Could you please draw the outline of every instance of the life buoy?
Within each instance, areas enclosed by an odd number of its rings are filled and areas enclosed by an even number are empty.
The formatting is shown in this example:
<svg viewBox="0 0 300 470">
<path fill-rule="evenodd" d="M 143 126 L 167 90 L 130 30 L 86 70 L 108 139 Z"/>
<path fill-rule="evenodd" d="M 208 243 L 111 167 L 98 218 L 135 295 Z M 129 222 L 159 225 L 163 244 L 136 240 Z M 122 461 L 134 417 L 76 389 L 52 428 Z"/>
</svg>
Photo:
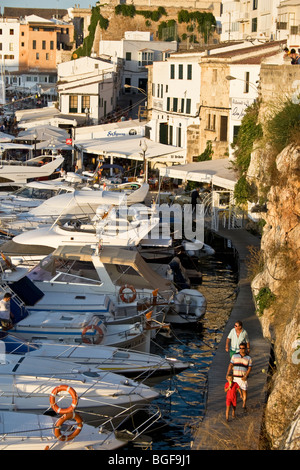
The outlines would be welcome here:
<svg viewBox="0 0 300 470">
<path fill-rule="evenodd" d="M 91 344 L 92 343 L 91 339 L 85 337 L 86 332 L 91 329 L 93 329 L 97 331 L 98 333 L 93 339 L 93 344 L 100 344 L 104 336 L 104 334 L 101 328 L 97 325 L 89 325 L 85 327 L 82 332 L 82 341 L 87 344 Z"/>
<path fill-rule="evenodd" d="M 134 287 L 134 286 L 126 284 L 125 285 L 121 287 L 119 292 L 121 300 L 126 303 L 133 303 L 136 298 L 136 291 Z M 124 291 L 126 289 L 127 289 L 131 290 L 132 294 L 130 297 L 126 297 Z"/>
<path fill-rule="evenodd" d="M 55 424 L 55 427 L 54 434 L 57 439 L 61 441 L 69 441 L 73 439 L 80 433 L 83 426 L 83 423 L 81 418 L 77 413 L 73 412 L 72 413 L 68 413 L 61 416 Z M 71 433 L 67 435 L 68 434 L 62 434 L 61 432 L 61 428 L 65 421 L 67 421 L 68 420 L 75 420 L 77 424 L 77 426 L 75 430 Z"/>
<path fill-rule="evenodd" d="M 50 395 L 50 404 L 52 408 L 55 412 L 59 414 L 63 414 L 72 413 L 77 405 L 78 401 L 78 397 L 76 391 L 71 387 L 67 385 L 62 385 L 55 387 L 52 391 Z M 60 408 L 56 403 L 56 395 L 62 391 L 66 391 L 70 394 L 72 398 L 72 402 L 70 406 L 67 408 Z"/>
</svg>

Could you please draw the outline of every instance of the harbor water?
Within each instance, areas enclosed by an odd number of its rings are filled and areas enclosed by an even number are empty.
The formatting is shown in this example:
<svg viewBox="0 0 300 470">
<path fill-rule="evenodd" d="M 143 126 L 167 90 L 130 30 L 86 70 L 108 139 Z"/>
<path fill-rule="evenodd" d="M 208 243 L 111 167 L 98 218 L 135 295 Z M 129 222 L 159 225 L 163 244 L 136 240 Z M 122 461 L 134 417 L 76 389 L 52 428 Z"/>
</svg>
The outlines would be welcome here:
<svg viewBox="0 0 300 470">
<path fill-rule="evenodd" d="M 161 391 L 162 396 L 154 402 L 161 409 L 162 417 L 150 434 L 152 443 L 150 449 L 159 451 L 174 450 L 172 451 L 190 450 L 193 437 L 193 427 L 198 425 L 204 415 L 205 411 L 207 388 L 207 377 L 209 368 L 229 317 L 235 300 L 238 280 L 237 263 L 234 250 L 228 245 L 226 240 L 214 238 L 210 243 L 216 250 L 216 254 L 207 258 L 202 258 L 198 263 L 202 273 L 202 285 L 194 286 L 207 298 L 207 310 L 205 315 L 200 321 L 197 328 L 193 327 L 172 328 L 172 339 L 167 339 L 158 335 L 151 352 L 176 358 L 193 363 L 190 367 L 172 378 L 158 384 L 155 388 Z M 226 372 L 224 370 L 224 381 Z"/>
</svg>

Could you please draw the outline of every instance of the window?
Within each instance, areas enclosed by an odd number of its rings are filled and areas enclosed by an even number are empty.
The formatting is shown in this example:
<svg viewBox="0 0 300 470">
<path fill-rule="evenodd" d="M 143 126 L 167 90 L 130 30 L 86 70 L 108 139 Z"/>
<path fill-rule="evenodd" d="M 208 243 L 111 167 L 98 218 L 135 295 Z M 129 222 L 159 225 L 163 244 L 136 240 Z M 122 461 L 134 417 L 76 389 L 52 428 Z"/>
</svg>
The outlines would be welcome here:
<svg viewBox="0 0 300 470">
<path fill-rule="evenodd" d="M 53 50 L 54 48 L 54 41 L 50 41 L 50 50 Z"/>
<path fill-rule="evenodd" d="M 191 112 L 191 99 L 187 99 L 186 102 L 186 114 L 190 114 Z"/>
<path fill-rule="evenodd" d="M 184 111 L 184 103 L 185 101 L 182 97 L 180 107 L 178 111 L 183 113 Z"/>
<path fill-rule="evenodd" d="M 9 32 L 10 35 L 14 35 L 14 29 L 10 29 Z"/>
<path fill-rule="evenodd" d="M 160 86 L 161 85 L 157 84 L 157 96 L 159 99 L 160 95 Z"/>
<path fill-rule="evenodd" d="M 153 51 L 142 51 L 144 52 L 139 52 L 139 58 L 138 65 L 141 66 L 151 65 L 153 62 L 154 54 L 153 56 Z"/>
<path fill-rule="evenodd" d="M 87 112 L 84 110 L 88 109 L 89 111 L 90 107 L 90 96 L 84 95 L 82 97 L 82 104 L 81 106 L 82 108 L 81 112 L 83 113 Z"/>
<path fill-rule="evenodd" d="M 0 49 L 2 52 L 2 43 L 0 43 Z"/>
<path fill-rule="evenodd" d="M 46 48 L 46 42 L 44 39 L 42 42 L 42 49 L 45 50 Z"/>
<path fill-rule="evenodd" d="M 178 69 L 178 77 L 179 79 L 183 79 L 183 64 L 179 64 Z"/>
<path fill-rule="evenodd" d="M 155 96 L 155 85 L 156 84 L 152 83 L 152 96 Z"/>
<path fill-rule="evenodd" d="M 257 10 L 258 6 L 258 0 L 253 0 L 253 10 Z"/>
<path fill-rule="evenodd" d="M 173 111 L 176 112 L 177 112 L 178 106 L 178 98 L 173 98 Z"/>
<path fill-rule="evenodd" d="M 208 113 L 207 116 L 206 129 L 211 131 L 215 131 L 216 127 L 216 115 L 214 114 Z"/>
<path fill-rule="evenodd" d="M 163 84 L 161 84 L 161 98 L 163 98 Z"/>
<path fill-rule="evenodd" d="M 36 53 L 36 60 L 39 60 L 39 53 Z"/>
<path fill-rule="evenodd" d="M 170 66 L 170 78 L 173 79 L 175 78 L 175 66 L 176 65 L 172 64 Z"/>
<path fill-rule="evenodd" d="M 14 43 L 9 43 L 9 50 L 11 53 L 14 49 Z"/>
<path fill-rule="evenodd" d="M 252 18 L 252 27 L 251 31 L 253 32 L 257 32 L 257 16 L 256 18 Z"/>
<path fill-rule="evenodd" d="M 187 79 L 190 80 L 192 79 L 192 64 L 188 64 L 187 67 Z"/>
<path fill-rule="evenodd" d="M 170 111 L 170 97 L 167 97 L 167 111 Z"/>
<path fill-rule="evenodd" d="M 74 95 L 71 95 L 69 98 L 69 112 L 72 113 L 77 113 L 78 111 L 78 96 Z"/>
<path fill-rule="evenodd" d="M 249 88 L 250 84 L 249 86 L 250 80 L 249 82 L 250 78 L 250 72 L 245 72 L 244 89 L 244 93 L 249 93 Z"/>
<path fill-rule="evenodd" d="M 23 42 L 21 42 L 21 47 L 25 47 L 25 43 Z"/>
<path fill-rule="evenodd" d="M 35 51 L 36 47 L 36 40 L 33 40 L 32 45 L 32 47 Z"/>
<path fill-rule="evenodd" d="M 48 62 L 49 58 L 49 53 L 46 53 L 46 59 Z"/>
<path fill-rule="evenodd" d="M 226 116 L 221 116 L 220 125 L 220 141 L 227 141 L 228 125 L 228 117 Z"/>
<path fill-rule="evenodd" d="M 127 61 L 131 61 L 131 52 L 126 52 L 125 59 Z"/>
<path fill-rule="evenodd" d="M 217 69 L 213 69 L 212 73 L 213 72 L 212 82 L 214 83 L 217 83 Z"/>
</svg>

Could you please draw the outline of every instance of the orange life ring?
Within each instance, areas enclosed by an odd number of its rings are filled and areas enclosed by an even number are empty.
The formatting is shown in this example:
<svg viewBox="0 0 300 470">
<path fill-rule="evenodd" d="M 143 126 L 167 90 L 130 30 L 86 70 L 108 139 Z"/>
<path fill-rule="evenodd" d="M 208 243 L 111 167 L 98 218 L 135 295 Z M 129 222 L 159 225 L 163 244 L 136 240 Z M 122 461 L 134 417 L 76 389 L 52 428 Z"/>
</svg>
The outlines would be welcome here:
<svg viewBox="0 0 300 470">
<path fill-rule="evenodd" d="M 62 386 L 58 386 L 53 389 L 50 395 L 50 404 L 52 408 L 56 413 L 61 414 L 72 413 L 77 405 L 78 401 L 78 397 L 76 391 L 71 387 L 67 385 L 60 385 Z M 59 407 L 56 403 L 56 395 L 62 391 L 66 391 L 70 394 L 72 398 L 72 402 L 70 406 L 67 408 L 59 408 Z"/>
<path fill-rule="evenodd" d="M 80 433 L 83 426 L 83 423 L 81 418 L 77 413 L 73 412 L 72 413 L 68 413 L 61 416 L 55 424 L 55 427 L 54 434 L 57 439 L 61 441 L 69 441 L 73 439 Z M 77 425 L 76 429 L 71 433 L 67 435 L 61 433 L 61 427 L 65 421 L 70 420 L 72 420 L 71 419 L 76 421 Z"/>
<path fill-rule="evenodd" d="M 134 287 L 134 286 L 126 284 L 125 285 L 121 287 L 119 292 L 121 300 L 126 303 L 133 303 L 136 298 L 136 291 Z M 124 290 L 126 289 L 130 289 L 132 293 L 133 294 L 129 297 L 125 297 Z"/>
<path fill-rule="evenodd" d="M 86 338 L 85 337 L 86 332 L 91 329 L 93 329 L 97 331 L 98 333 L 97 337 L 95 334 L 96 340 L 93 341 L 93 344 L 100 344 L 104 336 L 104 334 L 101 328 L 97 325 L 89 325 L 85 327 L 82 332 L 82 340 L 84 343 L 91 344 L 92 341 L 90 339 Z"/>
</svg>

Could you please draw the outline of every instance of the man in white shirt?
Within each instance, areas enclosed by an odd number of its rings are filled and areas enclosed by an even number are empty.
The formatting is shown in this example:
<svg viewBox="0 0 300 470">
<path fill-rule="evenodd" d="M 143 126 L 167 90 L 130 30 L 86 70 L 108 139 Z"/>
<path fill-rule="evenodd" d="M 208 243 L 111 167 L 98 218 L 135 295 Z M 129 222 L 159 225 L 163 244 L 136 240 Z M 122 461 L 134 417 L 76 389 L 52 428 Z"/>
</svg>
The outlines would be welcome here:
<svg viewBox="0 0 300 470">
<path fill-rule="evenodd" d="M 7 329 L 11 327 L 12 325 L 12 320 L 13 316 L 10 309 L 10 301 L 12 296 L 10 293 L 6 293 L 3 298 L 0 302 L 0 322 L 2 326 L 3 329 Z"/>
<path fill-rule="evenodd" d="M 236 321 L 233 328 L 228 335 L 226 342 L 225 350 L 230 353 L 230 357 L 239 352 L 239 347 L 242 342 L 245 342 L 247 346 L 247 354 L 249 354 L 250 350 L 250 344 L 248 335 L 247 331 L 243 328 L 243 325 L 241 321 Z"/>
</svg>

